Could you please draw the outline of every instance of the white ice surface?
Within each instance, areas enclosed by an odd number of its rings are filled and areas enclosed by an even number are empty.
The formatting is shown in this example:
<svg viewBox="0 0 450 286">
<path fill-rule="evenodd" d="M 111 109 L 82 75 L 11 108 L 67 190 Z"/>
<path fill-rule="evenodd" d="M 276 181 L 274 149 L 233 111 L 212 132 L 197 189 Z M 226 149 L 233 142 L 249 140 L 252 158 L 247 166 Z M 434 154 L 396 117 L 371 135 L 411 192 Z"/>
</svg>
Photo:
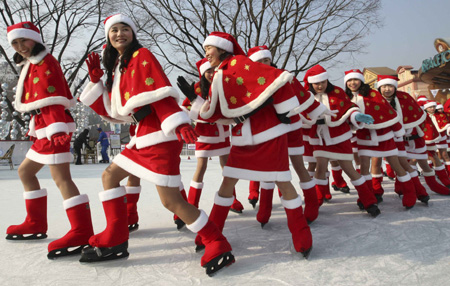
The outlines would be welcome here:
<svg viewBox="0 0 450 286">
<path fill-rule="evenodd" d="M 262 230 L 255 218 L 256 212 L 248 202 L 248 181 L 240 181 L 237 186 L 237 196 L 245 208 L 243 214 L 230 213 L 223 232 L 233 247 L 236 263 L 211 278 L 200 265 L 201 254 L 194 252 L 194 234 L 187 230 L 177 231 L 172 219 L 172 214 L 164 208 L 160 202 L 154 185 L 143 180 L 143 189 L 138 206 L 140 218 L 140 229 L 130 235 L 129 246 L 130 257 L 126 260 L 92 264 L 80 264 L 77 257 L 68 257 L 52 261 L 47 259 L 47 243 L 64 235 L 69 229 L 69 224 L 62 205 L 62 198 L 50 175 L 49 170 L 46 166 L 38 175 L 42 187 L 48 188 L 48 239 L 30 242 L 12 242 L 0 238 L 0 285 L 450 285 L 450 198 L 430 192 L 431 199 L 428 207 L 419 202 L 408 212 L 401 206 L 401 201 L 393 191 L 393 182 L 385 178 L 383 184 L 385 189 L 384 202 L 380 204 L 382 214 L 374 219 L 356 207 L 356 192 L 353 188 L 350 195 L 332 191 L 333 199 L 321 207 L 319 217 L 311 226 L 315 246 L 308 261 L 292 251 L 293 247 L 287 226 L 285 213 L 276 194 L 274 198 L 274 208 L 270 222 Z M 16 170 L 10 171 L 8 166 L 0 166 L 0 228 L 5 236 L 7 225 L 21 223 L 26 215 L 22 192 L 22 186 Z M 94 229 L 97 234 L 105 228 L 105 218 L 97 193 L 102 190 L 100 177 L 106 164 L 71 166 L 73 179 L 82 193 L 87 193 L 90 198 Z M 221 170 L 217 159 L 213 158 L 209 163 L 200 205 L 208 214 L 211 210 L 214 194 L 221 183 Z M 184 183 L 187 190 L 196 166 L 196 159 L 183 157 L 181 167 Z M 295 188 L 301 193 L 296 175 L 292 175 Z"/>
</svg>

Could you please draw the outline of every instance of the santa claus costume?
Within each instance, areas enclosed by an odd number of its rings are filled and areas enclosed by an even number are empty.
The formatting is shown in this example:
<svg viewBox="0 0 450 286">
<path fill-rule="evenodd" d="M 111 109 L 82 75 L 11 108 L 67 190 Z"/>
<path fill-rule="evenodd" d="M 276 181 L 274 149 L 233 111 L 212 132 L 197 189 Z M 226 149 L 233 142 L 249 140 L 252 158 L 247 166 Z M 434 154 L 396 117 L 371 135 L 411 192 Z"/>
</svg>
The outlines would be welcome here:
<svg viewBox="0 0 450 286">
<path fill-rule="evenodd" d="M 374 120 L 373 124 L 367 125 L 364 128 L 356 130 L 356 140 L 358 152 L 361 163 L 361 174 L 366 180 L 367 184 L 373 191 L 379 202 L 382 201 L 383 190 L 378 182 L 378 177 L 375 177 L 375 182 L 370 174 L 370 162 L 372 157 L 385 158 L 393 168 L 397 175 L 398 184 L 403 191 L 403 204 L 407 209 L 411 208 L 415 205 L 416 195 L 414 185 L 409 174 L 401 165 L 398 158 L 398 151 L 393 137 L 401 137 L 405 134 L 396 112 L 378 91 L 371 89 L 364 81 L 363 73 L 358 69 L 353 69 L 345 72 L 344 82 L 346 87 L 346 93 L 355 104 L 357 104 L 361 111 L 372 116 Z"/>
<path fill-rule="evenodd" d="M 351 124 L 357 128 L 363 128 L 365 124 L 369 124 L 373 122 L 373 118 L 360 112 L 358 106 L 351 102 L 349 98 L 341 88 L 333 86 L 328 80 L 328 74 L 322 66 L 316 65 L 307 71 L 304 78 L 305 88 L 309 89 L 314 95 L 316 100 L 320 102 L 334 112 L 333 116 L 329 115 L 323 115 L 317 119 L 310 119 L 308 115 L 304 116 L 310 126 L 309 141 L 314 150 L 313 154 L 317 162 L 315 174 L 317 195 L 321 204 L 326 194 L 329 194 L 329 185 L 326 176 L 327 167 L 329 160 L 337 160 L 342 169 L 350 178 L 358 193 L 359 197 L 357 203 L 360 208 L 365 210 L 374 217 L 380 214 L 377 204 L 376 198 L 367 185 L 365 178 L 360 175 L 354 168 L 352 163 L 353 157 L 352 146 L 350 140 L 352 136 L 350 125 Z"/>
<path fill-rule="evenodd" d="M 199 136 L 198 140 L 195 143 L 195 155 L 197 159 L 197 167 L 190 185 L 188 197 L 188 202 L 198 207 L 200 198 L 204 185 L 203 178 L 207 168 L 208 158 L 215 157 L 219 157 L 220 164 L 222 168 L 226 163 L 230 149 L 230 135 L 229 126 L 216 123 L 210 123 L 203 120 L 199 115 L 199 111 L 203 102 L 207 95 L 202 96 L 202 90 L 206 93 L 209 89 L 211 79 L 214 72 L 214 69 L 206 58 L 201 59 L 196 64 L 199 73 L 200 81 L 196 83 L 188 84 L 184 77 L 178 76 L 177 83 L 181 91 L 187 96 L 183 102 L 182 109 L 186 111 L 195 123 L 195 130 Z M 235 199 L 230 209 L 234 212 L 238 213 L 242 213 L 243 207 L 241 203 L 237 200 L 234 192 Z"/>
<path fill-rule="evenodd" d="M 159 63 L 150 51 L 140 45 L 136 38 L 136 27 L 130 18 L 122 14 L 117 14 L 107 18 L 104 23 L 107 46 L 104 53 L 103 62 L 107 72 L 106 86 L 100 79 L 103 73 L 100 67 L 99 54 L 90 54 L 87 63 L 91 80 L 80 96 L 80 100 L 106 119 L 117 122 L 126 123 L 134 122 L 136 126 L 135 135 L 125 149 L 117 156 L 102 175 L 104 191 L 99 194 L 104 208 L 107 221 L 106 229 L 101 233 L 93 236 L 88 240 L 91 247 L 83 251 L 80 262 L 92 262 L 119 258 L 128 256 L 128 236 L 125 188 L 119 184 L 121 180 L 131 174 L 154 183 L 160 196 L 162 203 L 184 221 L 189 229 L 199 234 L 205 242 L 206 250 L 200 264 L 206 268 L 207 274 L 211 274 L 234 262 L 231 247 L 220 231 L 208 218 L 206 214 L 185 201 L 180 194 L 181 178 L 179 168 L 182 145 L 181 138 L 190 144 L 196 140 L 195 130 L 189 125 L 190 120 L 186 113 L 181 110 L 177 103 L 178 93 L 170 84 Z"/>
<path fill-rule="evenodd" d="M 208 59 L 212 66 L 217 66 L 211 85 L 209 97 L 203 105 L 200 111 L 201 117 L 211 122 L 220 120 L 238 123 L 231 129 L 231 148 L 228 160 L 223 170 L 223 181 L 214 201 L 211 218 L 219 227 L 223 228 L 231 204 L 233 200 L 233 188 L 239 179 L 275 182 L 282 194 L 281 200 L 286 212 L 295 250 L 307 258 L 312 248 L 312 238 L 310 230 L 303 213 L 302 200 L 290 182 L 291 178 L 289 167 L 287 133 L 291 131 L 291 126 L 285 123 L 290 115 L 290 110 L 301 107 L 290 83 L 293 77 L 290 73 L 248 59 L 232 35 L 221 32 L 212 32 L 205 40 L 203 44 Z M 196 244 L 201 245 L 202 241 L 196 238 Z"/>
<path fill-rule="evenodd" d="M 395 138 L 396 143 L 399 151 L 399 158 L 402 165 L 409 173 L 415 184 L 417 198 L 426 204 L 429 198 L 424 187 L 420 188 L 417 182 L 417 172 L 412 168 L 407 159 L 413 159 L 417 161 L 422 169 L 427 184 L 433 191 L 444 194 L 449 194 L 449 189 L 438 183 L 435 177 L 435 172 L 428 166 L 427 159 L 427 148 L 424 137 L 424 129 L 421 127 L 426 120 L 427 116 L 414 99 L 409 94 L 397 90 L 398 82 L 398 78 L 394 76 L 382 75 L 378 75 L 378 90 L 396 111 L 405 131 L 403 138 Z M 398 186 L 395 191 L 401 194 L 403 193 L 398 190 L 402 187 Z"/>
<path fill-rule="evenodd" d="M 71 230 L 63 237 L 48 244 L 48 258 L 52 259 L 62 256 L 79 254 L 83 247 L 87 246 L 89 238 L 93 233 L 88 197 L 84 194 L 80 194 L 70 175 L 70 163 L 73 159 L 70 150 L 70 141 L 72 133 L 75 129 L 75 123 L 68 110 L 75 103 L 58 62 L 48 51 L 43 43 L 40 32 L 31 22 L 21 22 L 7 28 L 8 41 L 16 52 L 14 59 L 16 63 L 22 67 L 17 87 L 15 101 L 15 109 L 20 112 L 26 112 L 31 114 L 30 126 L 28 134 L 33 143 L 18 171 L 25 189 L 24 196 L 26 204 L 27 215 L 25 221 L 20 225 L 8 226 L 6 239 L 17 240 L 42 239 L 47 237 L 47 192 L 45 188 L 41 188 L 36 174 L 45 165 L 49 165 L 54 180 L 60 190 L 64 200 L 63 204 L 71 225 Z"/>
<path fill-rule="evenodd" d="M 300 179 L 300 186 L 303 192 L 303 196 L 305 201 L 305 209 L 304 214 L 308 223 L 313 222 L 318 216 L 318 211 L 319 207 L 317 197 L 315 190 L 315 182 L 309 175 L 304 166 L 303 158 L 304 150 L 302 127 L 302 122 L 299 114 L 289 117 L 291 130 L 288 134 L 288 153 L 293 166 L 297 173 Z M 304 112 L 311 117 L 314 117 L 326 110 L 325 106 L 314 100 L 313 95 L 304 89 L 297 79 L 294 77 L 291 83 L 300 104 L 301 108 L 296 109 L 296 112 Z M 275 184 L 272 182 L 262 182 L 261 188 L 260 206 L 258 210 L 257 217 L 258 222 L 263 226 L 268 222 L 271 215 L 273 195 Z M 267 46 L 263 45 L 254 47 L 248 50 L 247 56 L 253 61 L 263 63 L 268 65 L 272 65 L 272 56 Z"/>
</svg>

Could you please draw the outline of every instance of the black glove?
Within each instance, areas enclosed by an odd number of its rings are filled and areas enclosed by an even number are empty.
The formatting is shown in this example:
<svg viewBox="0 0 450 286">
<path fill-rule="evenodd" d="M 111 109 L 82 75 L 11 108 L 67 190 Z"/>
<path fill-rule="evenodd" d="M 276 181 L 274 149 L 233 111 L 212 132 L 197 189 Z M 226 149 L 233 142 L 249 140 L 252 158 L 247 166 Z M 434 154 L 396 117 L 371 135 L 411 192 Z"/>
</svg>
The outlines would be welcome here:
<svg viewBox="0 0 450 286">
<path fill-rule="evenodd" d="M 291 122 L 290 118 L 288 117 L 287 116 L 288 112 L 280 114 L 277 113 L 277 116 L 281 123 L 288 124 L 292 123 Z"/>
<path fill-rule="evenodd" d="M 178 76 L 177 80 L 177 84 L 180 89 L 190 102 L 193 102 L 197 97 L 196 93 L 195 92 L 195 86 L 194 88 L 195 82 L 193 82 L 190 86 L 189 84 L 183 76 Z"/>
</svg>

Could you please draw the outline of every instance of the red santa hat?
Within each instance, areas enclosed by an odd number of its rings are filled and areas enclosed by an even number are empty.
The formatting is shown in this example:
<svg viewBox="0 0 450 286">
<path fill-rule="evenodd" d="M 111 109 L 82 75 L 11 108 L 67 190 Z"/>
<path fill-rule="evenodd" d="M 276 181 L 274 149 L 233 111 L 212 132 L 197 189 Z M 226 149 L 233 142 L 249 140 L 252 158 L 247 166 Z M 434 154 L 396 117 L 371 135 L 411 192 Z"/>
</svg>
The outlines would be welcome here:
<svg viewBox="0 0 450 286">
<path fill-rule="evenodd" d="M 378 75 L 377 81 L 377 88 L 378 88 L 384 85 L 393 85 L 396 89 L 398 86 L 398 81 L 399 81 L 398 77 L 394 76 L 384 75 Z"/>
<path fill-rule="evenodd" d="M 307 71 L 305 75 L 303 80 L 305 85 L 305 89 L 309 90 L 309 84 L 316 83 L 323 81 L 328 80 L 328 74 L 326 70 L 321 66 L 319 65 L 315 65 Z"/>
<path fill-rule="evenodd" d="M 269 58 L 272 62 L 272 55 L 267 46 L 265 45 L 261 45 L 263 46 L 257 46 L 252 48 L 248 50 L 247 55 L 251 60 L 256 62 L 265 58 Z"/>
<path fill-rule="evenodd" d="M 443 109 L 444 108 L 442 104 L 437 104 L 436 107 L 436 109 Z"/>
<path fill-rule="evenodd" d="M 419 103 L 427 101 L 427 97 L 425 95 L 421 95 L 417 97 L 416 101 Z"/>
<path fill-rule="evenodd" d="M 365 80 L 362 72 L 358 69 L 351 69 L 353 70 L 345 71 L 344 83 L 345 85 L 347 81 L 351 79 L 359 79 L 363 84 L 365 81 Z"/>
<path fill-rule="evenodd" d="M 437 105 L 436 101 L 432 100 L 427 100 L 425 104 L 423 105 L 424 109 L 435 106 Z"/>
<path fill-rule="evenodd" d="M 209 36 L 207 36 L 203 44 L 203 49 L 207 46 L 213 46 L 224 50 L 235 55 L 245 55 L 244 51 L 242 49 L 237 42 L 235 38 L 231 35 L 227 33 L 223 32 L 211 32 Z"/>
<path fill-rule="evenodd" d="M 123 14 L 116 14 L 106 18 L 104 21 L 105 31 L 105 35 L 108 40 L 108 35 L 110 28 L 114 25 L 118 23 L 124 23 L 131 27 L 135 35 L 137 34 L 137 30 L 136 26 L 132 20 L 127 16 Z"/>
<path fill-rule="evenodd" d="M 198 69 L 200 78 L 201 78 L 204 73 L 209 69 L 211 68 L 211 65 L 207 58 L 203 58 L 203 59 L 197 62 L 196 65 Z"/>
<path fill-rule="evenodd" d="M 43 44 L 43 43 L 39 29 L 32 23 L 28 21 L 24 22 L 21 22 L 7 27 L 7 38 L 9 43 L 11 44 L 13 40 L 20 38 L 25 38 L 33 40 L 38 43 Z"/>
</svg>

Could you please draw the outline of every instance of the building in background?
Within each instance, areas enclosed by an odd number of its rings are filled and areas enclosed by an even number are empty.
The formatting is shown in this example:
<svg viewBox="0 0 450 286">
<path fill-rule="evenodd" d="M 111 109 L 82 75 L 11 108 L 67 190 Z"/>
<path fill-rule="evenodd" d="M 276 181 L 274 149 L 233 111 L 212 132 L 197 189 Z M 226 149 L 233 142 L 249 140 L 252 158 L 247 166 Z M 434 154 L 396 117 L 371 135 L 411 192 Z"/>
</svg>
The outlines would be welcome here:
<svg viewBox="0 0 450 286">
<path fill-rule="evenodd" d="M 376 88 L 375 84 L 377 80 L 378 75 L 386 75 L 397 76 L 397 75 L 396 71 L 390 68 L 386 67 L 368 67 L 363 69 L 363 73 L 365 81 L 366 85 L 367 84 L 372 88 Z"/>
<path fill-rule="evenodd" d="M 428 88 L 428 84 L 424 82 L 420 79 L 418 70 L 414 70 L 412 66 L 406 65 L 404 66 L 399 66 L 396 71 L 397 75 L 400 80 L 398 84 L 398 90 L 408 93 L 416 99 L 419 95 L 424 95 L 431 100 L 433 98 Z"/>
</svg>

